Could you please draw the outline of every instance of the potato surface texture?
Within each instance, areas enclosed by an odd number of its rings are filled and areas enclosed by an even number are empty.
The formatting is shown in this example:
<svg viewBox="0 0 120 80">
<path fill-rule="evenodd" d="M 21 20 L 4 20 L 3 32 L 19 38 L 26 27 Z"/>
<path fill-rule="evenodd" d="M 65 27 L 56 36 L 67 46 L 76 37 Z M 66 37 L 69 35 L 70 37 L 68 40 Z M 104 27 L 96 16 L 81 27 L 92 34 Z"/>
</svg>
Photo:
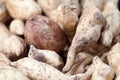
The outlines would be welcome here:
<svg viewBox="0 0 120 80">
<path fill-rule="evenodd" d="M 66 43 L 66 36 L 65 34 L 59 26 L 54 22 L 48 18 L 43 16 L 35 15 L 37 16 L 33 16 L 28 19 L 26 23 L 25 28 L 24 34 L 26 41 L 28 44 L 32 44 L 38 48 L 43 49 L 53 50 L 54 51 L 59 52 L 65 47 Z"/>
</svg>

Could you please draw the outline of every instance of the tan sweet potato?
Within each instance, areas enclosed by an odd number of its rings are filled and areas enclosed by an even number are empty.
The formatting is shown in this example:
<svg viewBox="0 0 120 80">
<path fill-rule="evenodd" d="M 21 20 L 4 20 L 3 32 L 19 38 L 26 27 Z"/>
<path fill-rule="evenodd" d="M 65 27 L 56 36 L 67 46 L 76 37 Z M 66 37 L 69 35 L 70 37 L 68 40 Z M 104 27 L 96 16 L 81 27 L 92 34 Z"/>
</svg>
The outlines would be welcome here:
<svg viewBox="0 0 120 80">
<path fill-rule="evenodd" d="M 111 69 L 113 68 L 108 65 L 102 62 L 100 58 L 98 57 L 94 57 L 93 62 L 93 66 L 92 64 L 93 68 L 93 73 L 91 79 L 92 80 L 113 80 L 114 76 L 114 71 Z"/>
<path fill-rule="evenodd" d="M 24 33 L 24 22 L 22 20 L 18 19 L 13 19 L 15 20 L 12 20 L 9 27 L 11 33 L 12 32 L 14 34 L 19 35 L 23 35 Z"/>
<path fill-rule="evenodd" d="M 77 27 L 77 29 L 74 37 L 72 43 L 68 52 L 67 61 L 67 63 L 66 63 L 64 68 L 63 69 L 64 73 L 65 72 L 69 71 L 75 62 L 75 58 L 76 54 L 82 51 L 87 51 L 89 53 L 96 54 L 99 52 L 97 51 L 103 50 L 102 46 L 98 48 L 97 43 L 99 39 L 101 34 L 101 30 L 102 28 L 105 24 L 105 20 L 102 14 L 98 8 L 94 6 L 90 6 L 92 7 L 85 7 L 87 8 L 83 9 L 83 12 Z"/>
<path fill-rule="evenodd" d="M 28 0 L 30 1 L 26 0 L 14 0 L 16 1 L 10 0 L 5 0 L 6 2 L 6 6 L 8 11 L 11 16 L 11 17 L 23 20 L 25 20 L 31 16 L 31 15 L 36 14 L 41 14 L 42 12 L 40 6 L 33 0 Z"/>
<path fill-rule="evenodd" d="M 46 17 L 38 15 L 33 15 L 35 16 L 31 16 L 27 21 L 25 27 L 24 34 L 26 41 L 28 44 L 32 44 L 36 47 L 40 49 L 45 49 L 52 50 L 58 52 L 60 52 L 65 47 L 66 43 L 66 36 L 62 29 L 53 21 Z"/>
<path fill-rule="evenodd" d="M 106 19 L 107 21 L 107 25 L 105 27 L 104 31 L 102 33 L 102 42 L 105 46 L 110 47 L 112 43 L 114 37 L 120 33 L 120 22 L 119 24 L 120 20 L 120 14 L 118 8 L 117 10 L 117 6 L 112 2 L 114 1 L 111 1 L 107 2 L 105 6 L 103 11 L 103 15 Z"/>
<path fill-rule="evenodd" d="M 76 30 L 76 28 L 78 21 L 79 17 L 78 19 L 79 14 L 78 16 L 77 12 L 73 11 L 76 10 L 77 7 L 73 5 L 62 4 L 51 14 L 50 18 L 60 25 L 62 28 L 66 33 L 69 39 L 69 41 L 72 41 L 73 38 Z"/>
<path fill-rule="evenodd" d="M 4 53 L 7 57 L 13 60 L 16 59 L 18 59 L 20 56 L 25 55 L 26 45 L 26 44 L 23 39 L 19 37 L 14 35 L 8 31 L 7 27 L 2 23 L 0 23 L 0 35 L 1 33 L 0 40 L 0 52 Z"/>
<path fill-rule="evenodd" d="M 39 62 L 33 59 L 29 58 L 23 58 L 15 62 L 11 63 L 11 66 L 15 67 L 20 70 L 24 73 L 26 73 L 28 77 L 29 77 L 33 80 L 89 80 L 90 76 L 91 76 L 91 72 L 89 71 L 88 71 L 84 74 L 79 74 L 70 76 L 68 75 L 63 74 L 63 73 L 51 66 L 45 63 Z"/>
<path fill-rule="evenodd" d="M 120 77 L 120 43 L 119 42 L 115 44 L 108 53 L 108 56 L 107 57 L 109 65 L 110 65 L 116 74 L 116 79 L 114 80 L 119 80 L 120 79 L 119 75 Z"/>
<path fill-rule="evenodd" d="M 63 68 L 64 63 L 62 59 L 56 52 L 48 50 L 43 50 L 35 48 L 32 44 L 30 47 L 30 49 L 28 55 L 28 57 L 32 58 L 39 61 L 44 62 L 60 70 Z"/>
</svg>

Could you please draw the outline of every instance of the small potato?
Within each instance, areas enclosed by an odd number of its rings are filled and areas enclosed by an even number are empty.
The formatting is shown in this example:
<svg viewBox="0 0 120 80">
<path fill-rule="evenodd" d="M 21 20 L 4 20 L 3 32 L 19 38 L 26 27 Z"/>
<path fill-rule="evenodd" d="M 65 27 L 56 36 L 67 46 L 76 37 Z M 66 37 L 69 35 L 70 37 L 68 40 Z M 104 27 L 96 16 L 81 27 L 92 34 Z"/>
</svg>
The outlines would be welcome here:
<svg viewBox="0 0 120 80">
<path fill-rule="evenodd" d="M 27 20 L 24 31 L 24 34 L 27 44 L 31 44 L 38 48 L 39 49 L 45 49 L 52 50 L 58 52 L 62 51 L 66 44 L 66 36 L 62 29 L 53 21 L 46 17 L 38 15 L 35 15 L 31 17 Z"/>
<path fill-rule="evenodd" d="M 79 18 L 77 12 L 76 12 L 73 10 L 78 8 L 76 7 L 78 6 L 72 5 L 61 4 L 51 15 L 50 18 L 60 25 L 60 27 L 62 27 L 65 32 L 66 33 L 68 37 L 70 42 L 71 42 L 75 34 L 77 25 Z"/>
<path fill-rule="evenodd" d="M 43 50 L 35 48 L 32 44 L 30 47 L 30 49 L 28 55 L 28 57 L 32 58 L 39 61 L 44 62 L 60 70 L 63 68 L 64 64 L 62 59 L 56 52 L 48 50 Z"/>
<path fill-rule="evenodd" d="M 24 31 L 24 22 L 22 20 L 18 19 L 14 19 L 11 23 L 9 27 L 10 31 L 14 34 L 19 35 L 23 35 Z"/>
<path fill-rule="evenodd" d="M 29 17 L 34 14 L 41 14 L 42 13 L 41 10 L 40 6 L 33 0 L 13 0 L 15 1 L 11 0 L 6 0 L 6 6 L 8 11 L 11 16 L 11 17 L 23 20 L 25 20 Z"/>
</svg>

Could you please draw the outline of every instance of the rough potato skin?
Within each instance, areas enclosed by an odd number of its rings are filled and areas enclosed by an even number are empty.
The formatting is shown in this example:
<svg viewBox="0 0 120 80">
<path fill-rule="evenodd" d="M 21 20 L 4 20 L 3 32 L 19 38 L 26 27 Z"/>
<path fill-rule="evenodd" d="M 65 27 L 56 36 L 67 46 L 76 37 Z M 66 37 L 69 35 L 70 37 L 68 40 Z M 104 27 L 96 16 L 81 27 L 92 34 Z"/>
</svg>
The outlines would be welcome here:
<svg viewBox="0 0 120 80">
<path fill-rule="evenodd" d="M 59 26 L 54 22 L 48 18 L 43 16 L 37 15 L 35 15 L 31 17 L 27 20 L 25 27 L 24 34 L 26 41 L 29 45 L 32 44 L 38 48 L 52 50 L 58 52 L 59 52 L 65 47 L 66 43 L 66 36 L 65 34 Z"/>
<path fill-rule="evenodd" d="M 80 14 L 76 14 L 78 13 L 73 10 L 78 8 L 76 7 L 78 6 L 72 5 L 61 4 L 51 15 L 50 18 L 60 25 L 63 29 L 67 35 L 70 42 L 71 42 L 75 34 L 76 29 L 79 18 L 78 15 Z"/>
<path fill-rule="evenodd" d="M 95 6 L 90 6 L 92 7 L 88 7 L 83 10 L 82 15 L 78 24 L 75 35 L 73 39 L 70 47 L 68 53 L 67 57 L 67 61 L 64 68 L 63 67 L 63 72 L 68 72 L 71 68 L 73 65 L 75 61 L 75 58 L 76 54 L 82 51 L 84 51 L 88 50 L 88 52 L 94 54 L 98 53 L 98 51 L 95 51 L 97 50 L 93 48 L 97 48 L 98 44 L 97 43 L 100 37 L 102 28 L 105 24 L 105 20 L 102 14 L 99 9 Z"/>
<path fill-rule="evenodd" d="M 11 66 L 16 68 L 16 69 L 21 71 L 32 80 L 90 80 L 91 72 L 92 74 L 91 70 L 87 70 L 86 73 L 82 74 L 70 75 L 64 74 L 55 68 L 45 63 L 41 62 L 39 62 L 31 58 L 26 57 L 26 58 L 19 59 L 18 61 L 10 63 Z"/>
<path fill-rule="evenodd" d="M 28 57 L 32 58 L 38 61 L 46 63 L 56 68 L 57 69 L 61 70 L 63 68 L 64 64 L 63 60 L 62 59 L 55 51 L 47 50 L 43 50 L 35 48 L 33 45 L 31 45 L 29 50 Z"/>
</svg>

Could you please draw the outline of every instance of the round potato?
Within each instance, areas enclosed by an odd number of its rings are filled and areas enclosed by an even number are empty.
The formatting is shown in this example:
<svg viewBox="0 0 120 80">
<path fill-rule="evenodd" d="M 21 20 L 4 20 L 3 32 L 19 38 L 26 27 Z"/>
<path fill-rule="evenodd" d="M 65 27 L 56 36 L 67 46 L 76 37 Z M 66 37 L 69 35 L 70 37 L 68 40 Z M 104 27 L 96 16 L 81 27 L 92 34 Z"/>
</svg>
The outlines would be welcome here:
<svg viewBox="0 0 120 80">
<path fill-rule="evenodd" d="M 22 20 L 18 19 L 14 19 L 13 22 L 12 20 L 9 27 L 10 31 L 11 32 L 16 35 L 21 35 L 19 36 L 23 35 L 24 29 L 24 22 Z"/>
<path fill-rule="evenodd" d="M 64 32 L 59 26 L 60 25 L 58 25 L 53 21 L 46 17 L 38 15 L 35 15 L 31 17 L 26 21 L 24 32 L 25 39 L 28 44 L 31 44 L 37 47 L 37 48 L 44 49 L 52 50 L 58 52 L 59 52 L 65 47 L 66 43 L 66 36 Z"/>
</svg>

